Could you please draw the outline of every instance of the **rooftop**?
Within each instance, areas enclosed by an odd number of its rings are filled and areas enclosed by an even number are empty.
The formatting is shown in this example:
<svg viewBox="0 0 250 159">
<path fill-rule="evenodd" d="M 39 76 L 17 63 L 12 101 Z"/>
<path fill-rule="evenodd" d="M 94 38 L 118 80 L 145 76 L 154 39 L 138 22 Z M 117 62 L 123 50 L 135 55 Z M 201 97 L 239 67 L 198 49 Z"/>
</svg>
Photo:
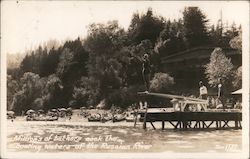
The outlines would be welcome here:
<svg viewBox="0 0 250 159">
<path fill-rule="evenodd" d="M 162 58 L 162 63 L 170 63 L 182 61 L 186 60 L 195 59 L 208 59 L 213 51 L 216 47 L 198 47 L 190 49 L 180 52 L 176 53 L 172 55 Z M 235 49 L 229 48 L 222 48 L 223 52 L 228 56 L 239 54 L 239 51 Z"/>
</svg>

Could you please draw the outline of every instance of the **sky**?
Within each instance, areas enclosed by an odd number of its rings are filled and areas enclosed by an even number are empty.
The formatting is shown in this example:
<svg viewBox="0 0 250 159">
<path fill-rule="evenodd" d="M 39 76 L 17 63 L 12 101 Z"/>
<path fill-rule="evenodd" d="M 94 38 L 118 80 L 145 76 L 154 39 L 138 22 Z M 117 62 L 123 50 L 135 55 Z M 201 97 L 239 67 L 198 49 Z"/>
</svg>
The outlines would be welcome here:
<svg viewBox="0 0 250 159">
<path fill-rule="evenodd" d="M 28 50 L 36 47 L 40 44 L 49 40 L 54 39 L 61 41 L 68 39 L 74 39 L 78 37 L 85 38 L 87 35 L 88 25 L 92 23 L 104 23 L 111 20 L 118 20 L 119 25 L 127 30 L 134 12 L 145 13 L 150 6 L 153 10 L 154 14 L 162 16 L 165 18 L 170 20 L 182 18 L 182 12 L 185 6 L 196 6 L 200 8 L 210 21 L 209 24 L 216 24 L 220 17 L 220 11 L 222 11 L 222 16 L 224 24 L 228 23 L 230 26 L 234 21 L 237 25 L 246 23 L 247 21 L 244 15 L 249 14 L 249 3 L 246 1 L 232 1 L 234 2 L 225 1 L 221 2 L 217 1 L 162 1 L 111 1 L 32 1 L 8 1 L 6 0 L 1 2 L 1 52 L 14 54 L 15 53 L 22 53 Z"/>
</svg>

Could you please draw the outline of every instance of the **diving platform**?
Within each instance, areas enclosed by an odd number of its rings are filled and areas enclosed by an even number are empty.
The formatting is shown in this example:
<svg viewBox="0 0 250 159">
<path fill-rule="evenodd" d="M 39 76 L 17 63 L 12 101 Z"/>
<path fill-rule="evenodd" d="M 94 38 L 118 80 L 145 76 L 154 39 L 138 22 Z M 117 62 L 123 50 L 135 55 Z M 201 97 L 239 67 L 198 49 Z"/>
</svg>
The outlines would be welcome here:
<svg viewBox="0 0 250 159">
<path fill-rule="evenodd" d="M 147 127 L 147 123 L 150 123 L 155 130 L 154 122 L 162 122 L 162 129 L 164 129 L 166 121 L 174 129 L 180 129 L 184 130 L 193 129 L 207 129 L 211 128 L 218 129 L 226 129 L 228 128 L 241 129 L 242 113 L 240 109 L 224 109 L 226 110 L 218 109 L 209 109 L 207 100 L 192 97 L 188 97 L 177 95 L 149 92 L 138 92 L 138 95 L 143 96 L 146 101 L 149 96 L 155 97 L 159 97 L 171 99 L 172 104 L 172 108 L 151 108 L 148 104 L 143 106 L 143 109 L 138 110 L 137 112 L 140 116 L 140 121 L 143 122 L 143 128 L 146 129 Z M 135 121 L 135 127 L 136 125 L 136 119 Z"/>
<path fill-rule="evenodd" d="M 156 129 L 154 125 L 154 122 L 162 122 L 162 129 L 166 128 L 165 127 L 165 122 L 170 123 L 173 129 L 180 129 L 184 130 L 191 129 L 207 129 L 211 128 L 218 129 L 225 129 L 229 128 L 240 129 L 242 128 L 241 124 L 242 118 L 242 113 L 238 110 L 220 110 L 195 112 L 177 112 L 175 111 L 171 112 L 165 111 L 161 108 L 162 110 L 160 111 L 156 109 L 149 110 L 151 109 L 149 108 L 146 113 L 146 110 L 141 110 L 137 113 L 141 115 L 140 121 L 143 122 L 143 128 L 146 129 L 147 127 L 147 123 L 150 123 L 153 128 Z"/>
</svg>

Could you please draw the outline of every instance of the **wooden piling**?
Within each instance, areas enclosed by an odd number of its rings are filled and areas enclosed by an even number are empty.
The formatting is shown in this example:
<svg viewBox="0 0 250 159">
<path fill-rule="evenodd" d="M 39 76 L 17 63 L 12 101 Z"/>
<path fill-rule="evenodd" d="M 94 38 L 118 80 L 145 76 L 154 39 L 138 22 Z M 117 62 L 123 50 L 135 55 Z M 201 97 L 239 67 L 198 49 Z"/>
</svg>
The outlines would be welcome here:
<svg viewBox="0 0 250 159">
<path fill-rule="evenodd" d="M 144 114 L 144 118 L 143 129 L 146 129 L 147 115 L 148 108 L 147 106 Z"/>
<path fill-rule="evenodd" d="M 156 129 L 152 122 L 150 122 L 150 123 L 154 130 L 155 129 Z"/>
<path fill-rule="evenodd" d="M 162 130 L 164 130 L 165 126 L 165 121 L 162 121 Z"/>
<path fill-rule="evenodd" d="M 235 128 L 238 129 L 238 122 L 239 121 L 235 120 Z"/>
</svg>

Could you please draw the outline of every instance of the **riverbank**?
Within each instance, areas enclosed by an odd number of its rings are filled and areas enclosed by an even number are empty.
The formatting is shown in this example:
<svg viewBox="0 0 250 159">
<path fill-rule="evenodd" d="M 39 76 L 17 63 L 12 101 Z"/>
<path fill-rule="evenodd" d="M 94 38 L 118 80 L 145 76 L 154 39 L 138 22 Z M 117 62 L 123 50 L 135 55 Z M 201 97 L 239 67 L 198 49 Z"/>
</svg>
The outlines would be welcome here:
<svg viewBox="0 0 250 159">
<path fill-rule="evenodd" d="M 23 123 L 26 125 L 42 125 L 40 126 L 49 125 L 60 125 L 79 126 L 109 126 L 107 127 L 119 126 L 134 127 L 134 121 L 129 122 L 125 120 L 117 122 L 112 122 L 112 120 L 107 121 L 103 122 L 99 121 L 91 121 L 93 122 L 88 121 L 88 117 L 84 117 L 84 115 L 81 115 L 81 110 L 76 108 L 73 112 L 72 116 L 63 117 L 59 117 L 58 120 L 52 121 L 26 121 L 26 116 L 17 116 L 15 119 L 11 120 L 9 118 L 8 123 L 14 125 L 16 124 L 14 123 Z M 173 111 L 169 108 L 159 108 L 161 109 L 155 108 L 150 108 L 152 109 L 148 109 L 148 113 L 153 112 L 166 112 Z M 107 110 L 91 109 L 92 110 L 87 110 L 90 114 L 93 113 L 98 113 L 103 114 L 107 113 Z M 154 125 L 156 129 L 161 129 L 162 125 L 161 124 L 163 123 L 159 122 L 154 122 Z M 170 123 L 166 122 L 165 123 L 165 128 L 168 129 L 168 128 L 172 129 L 173 127 Z M 142 128 L 143 123 L 138 121 L 137 119 L 137 123 L 136 127 Z M 230 121 L 227 123 L 230 127 L 234 125 L 234 121 Z M 216 123 L 212 123 L 211 127 L 216 127 Z M 149 126 L 149 130 L 153 127 Z M 211 112 L 215 112 L 213 111 L 211 110 Z M 228 109 L 227 111 L 224 112 L 228 112 Z M 217 110 L 220 111 L 222 110 Z M 232 111 L 234 110 L 229 110 Z"/>
<path fill-rule="evenodd" d="M 81 114 L 81 110 L 79 109 L 74 109 L 73 112 L 72 116 L 68 117 L 59 117 L 58 120 L 52 121 L 26 121 L 26 116 L 16 116 L 16 118 L 12 120 L 8 119 L 8 124 L 14 124 L 14 125 L 19 123 L 19 124 L 23 123 L 26 125 L 42 125 L 40 126 L 47 125 L 62 125 L 81 126 L 126 126 L 130 127 L 134 126 L 134 122 L 128 122 L 124 121 L 114 122 L 110 121 L 102 122 L 99 121 L 95 122 L 89 122 L 87 117 L 82 116 L 84 115 L 79 115 Z M 91 109 L 93 110 L 88 110 L 90 114 L 91 113 L 99 113 L 101 114 L 106 112 L 105 110 Z"/>
</svg>

